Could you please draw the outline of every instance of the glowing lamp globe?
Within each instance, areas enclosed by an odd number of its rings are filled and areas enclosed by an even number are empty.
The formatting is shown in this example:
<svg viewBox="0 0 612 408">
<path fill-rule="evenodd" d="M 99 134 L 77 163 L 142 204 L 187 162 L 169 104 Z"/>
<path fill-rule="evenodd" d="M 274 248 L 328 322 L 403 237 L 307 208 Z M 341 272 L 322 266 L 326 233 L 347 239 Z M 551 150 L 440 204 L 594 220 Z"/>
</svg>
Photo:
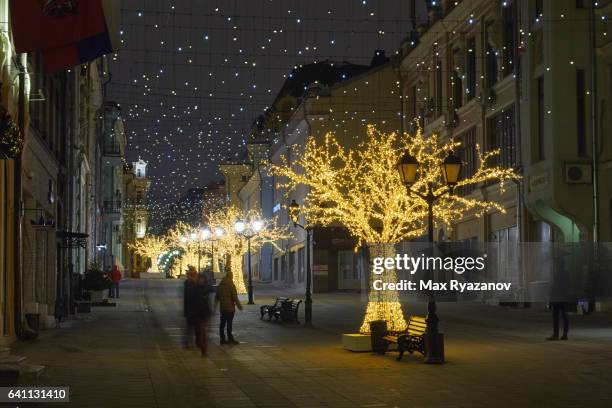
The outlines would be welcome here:
<svg viewBox="0 0 612 408">
<path fill-rule="evenodd" d="M 217 227 L 214 232 L 216 237 L 220 238 L 224 236 L 225 232 L 223 228 Z"/>
<path fill-rule="evenodd" d="M 292 200 L 292 201 L 289 206 L 289 214 L 292 221 L 295 227 L 297 225 L 299 218 L 300 207 L 295 200 Z"/>
<path fill-rule="evenodd" d="M 455 186 L 458 182 L 460 176 L 461 170 L 462 162 L 460 158 L 456 156 L 451 152 L 444 161 L 442 165 L 442 170 L 446 184 L 451 188 Z"/>
<path fill-rule="evenodd" d="M 240 220 L 234 224 L 234 228 L 236 232 L 240 234 L 244 232 L 246 229 L 246 224 L 244 221 Z"/>
<path fill-rule="evenodd" d="M 207 228 L 205 228 L 200 231 L 200 235 L 202 240 L 208 240 L 211 236 L 211 231 Z"/>
<path fill-rule="evenodd" d="M 397 167 L 402 183 L 408 186 L 412 185 L 416 181 L 418 165 L 417 159 L 407 152 L 400 160 Z"/>
<path fill-rule="evenodd" d="M 259 220 L 255 220 L 251 222 L 251 227 L 254 232 L 259 232 L 263 229 L 264 225 L 263 221 Z"/>
</svg>

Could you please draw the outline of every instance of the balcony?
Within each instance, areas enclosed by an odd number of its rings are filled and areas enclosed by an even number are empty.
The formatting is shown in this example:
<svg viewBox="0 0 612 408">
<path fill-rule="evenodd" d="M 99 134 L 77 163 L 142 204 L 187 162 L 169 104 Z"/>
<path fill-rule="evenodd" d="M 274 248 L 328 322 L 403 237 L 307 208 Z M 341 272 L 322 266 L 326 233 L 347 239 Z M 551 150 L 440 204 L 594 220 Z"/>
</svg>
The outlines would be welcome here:
<svg viewBox="0 0 612 408">
<path fill-rule="evenodd" d="M 111 220 L 119 220 L 121 216 L 122 202 L 115 200 L 108 200 L 103 202 L 102 209 L 102 213 L 105 218 Z"/>
</svg>

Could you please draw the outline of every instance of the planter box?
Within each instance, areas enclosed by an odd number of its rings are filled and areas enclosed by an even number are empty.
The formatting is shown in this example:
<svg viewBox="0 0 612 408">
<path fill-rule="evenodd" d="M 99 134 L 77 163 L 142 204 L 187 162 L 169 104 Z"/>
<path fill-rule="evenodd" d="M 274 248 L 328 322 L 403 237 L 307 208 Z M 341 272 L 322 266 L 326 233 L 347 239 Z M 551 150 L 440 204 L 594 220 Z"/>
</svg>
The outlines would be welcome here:
<svg viewBox="0 0 612 408">
<path fill-rule="evenodd" d="M 92 303 L 102 302 L 104 299 L 105 290 L 97 291 L 90 291 L 90 299 Z"/>
<path fill-rule="evenodd" d="M 370 335 L 357 334 L 342 334 L 342 342 L 343 348 L 350 351 L 359 352 L 367 352 L 372 350 L 371 337 Z"/>
<path fill-rule="evenodd" d="M 165 273 L 161 272 L 150 272 L 146 273 L 141 273 L 140 275 L 140 279 L 165 279 L 166 277 Z"/>
</svg>

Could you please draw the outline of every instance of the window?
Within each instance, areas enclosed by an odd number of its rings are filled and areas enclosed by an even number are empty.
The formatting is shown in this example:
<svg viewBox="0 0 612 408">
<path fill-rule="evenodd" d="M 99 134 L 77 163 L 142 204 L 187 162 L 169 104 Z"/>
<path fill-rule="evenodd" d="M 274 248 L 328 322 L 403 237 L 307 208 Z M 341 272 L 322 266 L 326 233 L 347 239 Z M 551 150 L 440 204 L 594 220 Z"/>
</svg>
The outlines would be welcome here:
<svg viewBox="0 0 612 408">
<path fill-rule="evenodd" d="M 471 128 L 462 134 L 459 138 L 461 145 L 458 154 L 459 157 L 463 162 L 461 178 L 463 179 L 472 177 L 474 175 L 479 164 L 476 149 L 476 128 Z M 459 187 L 457 193 L 460 195 L 466 195 L 473 191 L 476 187 L 476 185 L 468 185 L 470 186 Z"/>
<path fill-rule="evenodd" d="M 275 258 L 274 261 L 274 280 L 278 280 L 279 278 L 279 258 Z"/>
<path fill-rule="evenodd" d="M 360 280 L 360 273 L 358 265 L 358 255 L 353 251 L 338 251 L 338 272 L 340 277 L 342 281 L 351 280 Z"/>
<path fill-rule="evenodd" d="M 535 3 L 535 13 L 536 19 L 543 16 L 543 0 L 536 0 Z"/>
<path fill-rule="evenodd" d="M 536 79 L 537 103 L 537 130 L 535 152 L 534 158 L 536 162 L 545 159 L 544 152 L 544 133 L 545 129 L 544 125 L 545 119 L 545 112 L 544 89 L 544 77 L 540 77 Z"/>
<path fill-rule="evenodd" d="M 280 258 L 281 260 L 281 274 L 280 278 L 282 281 L 286 281 L 287 279 L 287 255 L 285 254 Z"/>
<path fill-rule="evenodd" d="M 492 88 L 496 84 L 498 80 L 498 72 L 497 53 L 491 44 L 487 43 L 486 62 L 486 83 L 488 88 Z"/>
<path fill-rule="evenodd" d="M 434 59 L 435 79 L 434 87 L 435 89 L 435 117 L 437 118 L 443 114 L 443 109 L 442 80 L 442 64 L 441 59 L 439 55 L 435 55 Z M 437 54 L 437 49 L 433 51 Z"/>
<path fill-rule="evenodd" d="M 288 253 L 289 261 L 288 277 L 287 281 L 291 283 L 294 282 L 294 277 L 296 274 L 296 267 L 295 263 L 296 257 L 296 253 L 297 252 L 293 251 Z"/>
<path fill-rule="evenodd" d="M 504 43 L 503 52 L 503 60 L 502 73 L 504 77 L 511 74 L 514 70 L 513 63 L 515 48 L 516 23 L 514 16 L 514 11 L 516 6 L 514 1 L 511 5 L 503 9 L 503 39 Z"/>
<path fill-rule="evenodd" d="M 585 77 L 585 71 L 582 69 L 576 69 L 576 83 L 577 101 L 576 105 L 577 133 L 577 152 L 580 157 L 586 155 L 586 100 Z"/>
<path fill-rule="evenodd" d="M 467 79 L 466 90 L 466 98 L 468 101 L 474 98 L 476 93 L 476 42 L 474 36 L 467 40 L 466 70 Z"/>
<path fill-rule="evenodd" d="M 453 108 L 457 109 L 463 106 L 463 85 L 462 70 L 464 63 L 462 52 L 460 49 L 455 49 L 453 52 L 453 68 L 451 82 L 452 88 Z"/>
<path fill-rule="evenodd" d="M 488 119 L 487 123 L 488 133 L 488 150 L 500 149 L 500 154 L 492 158 L 492 165 L 508 168 L 513 168 L 516 164 L 516 143 L 514 113 L 514 106 L 512 106 Z"/>
</svg>

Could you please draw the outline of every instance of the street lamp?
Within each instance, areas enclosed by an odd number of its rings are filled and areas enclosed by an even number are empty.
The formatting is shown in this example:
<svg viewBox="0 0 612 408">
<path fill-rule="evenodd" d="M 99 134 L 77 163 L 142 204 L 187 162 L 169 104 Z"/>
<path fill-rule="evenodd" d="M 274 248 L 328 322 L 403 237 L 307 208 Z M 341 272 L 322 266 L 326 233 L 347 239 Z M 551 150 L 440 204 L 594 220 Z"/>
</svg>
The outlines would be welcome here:
<svg viewBox="0 0 612 408">
<path fill-rule="evenodd" d="M 417 195 L 427 202 L 428 208 L 428 242 L 433 244 L 434 240 L 434 231 L 433 206 L 437 199 L 447 194 L 452 193 L 453 189 L 458 183 L 461 171 L 462 161 L 451 152 L 446 158 L 441 166 L 441 170 L 445 183 L 450 189 L 439 194 L 435 194 L 433 185 L 428 182 L 427 189 L 427 193 L 423 194 L 417 191 L 411 189 L 417 178 L 417 173 L 419 165 L 418 160 L 407 152 L 400 160 L 397 166 L 399 174 L 409 193 L 413 193 Z M 425 335 L 426 347 L 425 346 L 426 354 L 425 363 L 444 363 L 444 354 L 443 337 L 438 331 L 439 318 L 437 317 L 435 300 L 432 290 L 428 294 L 428 312 L 426 320 L 427 327 Z"/>
<path fill-rule="evenodd" d="M 223 237 L 225 233 L 224 229 L 220 227 L 215 227 L 212 232 L 209 228 L 202 229 L 202 236 L 204 240 L 210 240 L 211 244 L 212 272 L 217 272 L 215 269 L 215 260 L 214 243 L 219 240 Z M 213 239 L 213 235 L 215 238 L 217 239 Z M 217 267 L 218 270 L 218 264 Z"/>
<path fill-rule="evenodd" d="M 237 233 L 243 236 L 247 239 L 248 263 L 248 304 L 254 304 L 253 295 L 252 271 L 251 258 L 251 238 L 258 234 L 264 227 L 263 221 L 257 219 L 251 221 L 248 225 L 244 220 L 239 220 L 234 224 L 234 228 Z"/>
<path fill-rule="evenodd" d="M 199 273 L 201 269 L 201 242 L 198 238 L 198 234 L 194 232 L 191 232 L 189 236 L 192 243 L 193 242 L 197 242 L 197 246 L 198 264 L 198 269 L 197 267 L 198 273 Z"/>
<path fill-rule="evenodd" d="M 312 281 L 310 256 L 311 236 L 311 229 L 298 223 L 300 211 L 300 207 L 294 199 L 289 206 L 289 214 L 294 227 L 298 227 L 302 229 L 306 232 L 306 282 L 305 305 L 305 327 L 312 327 L 312 300 L 311 287 Z"/>
</svg>

